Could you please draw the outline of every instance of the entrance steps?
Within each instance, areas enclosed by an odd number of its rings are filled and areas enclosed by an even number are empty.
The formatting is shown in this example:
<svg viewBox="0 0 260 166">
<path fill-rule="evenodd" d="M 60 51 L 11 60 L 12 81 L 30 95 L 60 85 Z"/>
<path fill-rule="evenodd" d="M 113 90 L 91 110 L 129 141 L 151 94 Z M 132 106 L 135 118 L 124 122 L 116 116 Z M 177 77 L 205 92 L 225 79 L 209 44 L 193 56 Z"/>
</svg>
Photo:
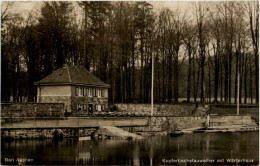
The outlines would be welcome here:
<svg viewBox="0 0 260 166">
<path fill-rule="evenodd" d="M 132 140 L 132 139 L 136 140 L 134 139 L 141 139 L 145 138 L 141 136 L 133 133 L 131 133 L 120 128 L 112 126 L 100 126 L 98 130 L 95 132 L 94 137 L 98 139 L 128 139 Z"/>
</svg>

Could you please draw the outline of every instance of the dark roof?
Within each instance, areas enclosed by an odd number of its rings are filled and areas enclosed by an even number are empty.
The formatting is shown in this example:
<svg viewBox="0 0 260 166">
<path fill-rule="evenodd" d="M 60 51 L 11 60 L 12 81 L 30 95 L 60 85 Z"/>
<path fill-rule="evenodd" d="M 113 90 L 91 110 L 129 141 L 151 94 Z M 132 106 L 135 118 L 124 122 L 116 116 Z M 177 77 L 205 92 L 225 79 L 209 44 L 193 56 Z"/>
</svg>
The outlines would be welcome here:
<svg viewBox="0 0 260 166">
<path fill-rule="evenodd" d="M 41 80 L 34 83 L 36 85 L 84 85 L 91 86 L 106 87 L 110 87 L 110 85 L 106 84 L 102 81 L 90 73 L 85 67 L 81 65 L 75 66 L 67 65 L 65 65 L 61 68 L 60 68 L 47 76 Z"/>
</svg>

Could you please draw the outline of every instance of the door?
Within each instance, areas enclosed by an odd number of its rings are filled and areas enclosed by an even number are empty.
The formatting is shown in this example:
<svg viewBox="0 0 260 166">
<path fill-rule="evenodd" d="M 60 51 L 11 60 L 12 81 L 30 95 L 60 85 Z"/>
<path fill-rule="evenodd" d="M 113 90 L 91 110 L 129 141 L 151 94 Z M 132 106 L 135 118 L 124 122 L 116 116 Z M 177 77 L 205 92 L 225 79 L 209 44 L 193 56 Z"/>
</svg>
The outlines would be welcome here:
<svg viewBox="0 0 260 166">
<path fill-rule="evenodd" d="M 88 106 L 88 112 L 92 114 L 93 112 L 93 106 L 94 105 L 90 104 Z"/>
</svg>

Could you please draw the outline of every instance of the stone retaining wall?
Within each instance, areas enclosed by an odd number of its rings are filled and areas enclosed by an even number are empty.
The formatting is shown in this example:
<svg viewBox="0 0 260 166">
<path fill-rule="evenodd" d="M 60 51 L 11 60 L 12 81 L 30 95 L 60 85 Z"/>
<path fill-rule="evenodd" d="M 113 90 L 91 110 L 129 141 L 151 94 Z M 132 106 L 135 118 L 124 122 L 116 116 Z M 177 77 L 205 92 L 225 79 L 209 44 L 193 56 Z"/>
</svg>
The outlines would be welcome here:
<svg viewBox="0 0 260 166">
<path fill-rule="evenodd" d="M 189 104 L 191 105 L 183 104 L 154 104 L 154 109 L 153 107 L 154 115 L 169 116 L 188 116 L 192 115 L 195 111 L 196 110 L 195 105 Z M 116 104 L 118 111 L 126 112 L 127 113 L 131 114 L 150 115 L 151 113 L 151 104 Z"/>
<path fill-rule="evenodd" d="M 198 127 L 202 127 L 202 123 L 205 122 L 205 119 L 201 117 L 166 117 L 162 116 L 158 117 L 154 116 L 155 117 L 146 117 L 147 121 L 147 124 L 143 126 L 118 126 L 118 127 L 130 132 L 135 133 L 159 132 L 163 132 L 166 131 L 168 132 L 177 129 L 182 129 Z M 6 128 L 1 130 L 2 138 L 21 139 L 27 139 L 48 138 L 52 138 L 55 131 L 56 130 L 60 133 L 62 133 L 64 137 L 78 137 L 89 136 L 94 133 L 97 129 L 99 127 L 83 127 L 67 128 L 63 128 L 57 127 L 56 129 L 52 128 L 47 128 L 39 129 L 41 128 L 14 129 L 10 128 L 10 129 Z"/>
<path fill-rule="evenodd" d="M 63 103 L 64 105 L 64 111 L 71 112 L 71 97 L 69 96 L 38 96 L 38 99 L 39 103 Z"/>
<path fill-rule="evenodd" d="M 167 132 L 172 131 L 176 129 L 186 129 L 199 127 L 203 127 L 203 123 L 204 123 L 206 119 L 203 117 L 147 117 L 148 123 L 148 125 L 146 126 L 137 126 L 129 127 L 127 126 L 123 127 L 119 127 L 127 131 L 135 133 L 146 132 Z"/>
<path fill-rule="evenodd" d="M 205 127 L 204 124 L 206 120 L 206 117 L 187 116 L 185 117 L 163 116 L 155 116 L 151 117 L 147 117 L 147 124 L 140 126 L 116 126 L 130 132 L 136 133 L 155 132 L 170 132 L 177 129 L 185 129 L 194 128 Z M 2 138 L 23 139 L 46 138 L 52 138 L 55 131 L 59 133 L 62 133 L 63 137 L 78 137 L 89 136 L 93 134 L 99 128 L 96 126 L 94 127 L 85 127 L 65 128 L 61 128 L 57 127 L 56 129 L 50 128 L 46 128 L 42 129 L 38 128 L 18 129 L 13 128 L 6 128 L 1 130 Z M 248 126 L 253 125 L 257 126 L 253 119 L 252 121 L 251 116 L 239 116 L 232 115 L 228 116 L 211 116 L 211 126 L 224 126 L 241 125 Z"/>
<path fill-rule="evenodd" d="M 178 129 L 185 129 L 199 127 L 203 127 L 203 123 L 205 122 L 205 118 L 203 117 L 151 117 L 149 120 L 150 131 L 158 132 L 171 131 Z"/>
<path fill-rule="evenodd" d="M 1 103 L 1 117 L 5 118 L 6 117 L 63 117 L 64 109 L 64 104 L 62 103 Z"/>
<path fill-rule="evenodd" d="M 62 134 L 64 138 L 79 137 L 77 136 L 83 137 L 92 135 L 97 129 L 98 128 L 60 128 L 58 129 L 2 129 L 1 132 L 1 138 L 4 139 L 43 139 L 52 138 L 54 137 L 54 133 L 57 132 L 60 134 Z"/>
<path fill-rule="evenodd" d="M 255 121 L 252 119 L 250 115 L 239 116 L 235 115 L 230 115 L 228 116 L 210 116 L 210 127 L 217 126 L 224 126 L 241 125 L 245 125 L 249 126 L 252 125 L 256 125 Z"/>
</svg>

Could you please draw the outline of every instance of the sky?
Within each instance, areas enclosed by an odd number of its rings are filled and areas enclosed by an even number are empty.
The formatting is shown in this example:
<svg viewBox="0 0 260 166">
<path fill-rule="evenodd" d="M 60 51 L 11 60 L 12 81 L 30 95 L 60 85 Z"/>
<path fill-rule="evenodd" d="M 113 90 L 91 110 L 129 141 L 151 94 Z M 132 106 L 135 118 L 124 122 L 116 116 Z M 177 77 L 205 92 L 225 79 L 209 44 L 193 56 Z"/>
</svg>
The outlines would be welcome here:
<svg viewBox="0 0 260 166">
<path fill-rule="evenodd" d="M 173 10 L 177 9 L 177 8 L 181 10 L 185 10 L 187 11 L 190 6 L 190 2 L 191 3 L 193 2 L 181 1 L 149 1 L 153 6 L 155 11 L 156 11 L 162 8 L 167 7 Z M 21 13 L 28 11 L 36 11 L 40 9 L 42 1 L 30 1 L 32 2 L 26 1 L 15 1 L 13 6 L 11 10 L 16 13 L 16 12 Z M 6 2 L 2 1 L 1 4 L 2 11 Z"/>
</svg>

